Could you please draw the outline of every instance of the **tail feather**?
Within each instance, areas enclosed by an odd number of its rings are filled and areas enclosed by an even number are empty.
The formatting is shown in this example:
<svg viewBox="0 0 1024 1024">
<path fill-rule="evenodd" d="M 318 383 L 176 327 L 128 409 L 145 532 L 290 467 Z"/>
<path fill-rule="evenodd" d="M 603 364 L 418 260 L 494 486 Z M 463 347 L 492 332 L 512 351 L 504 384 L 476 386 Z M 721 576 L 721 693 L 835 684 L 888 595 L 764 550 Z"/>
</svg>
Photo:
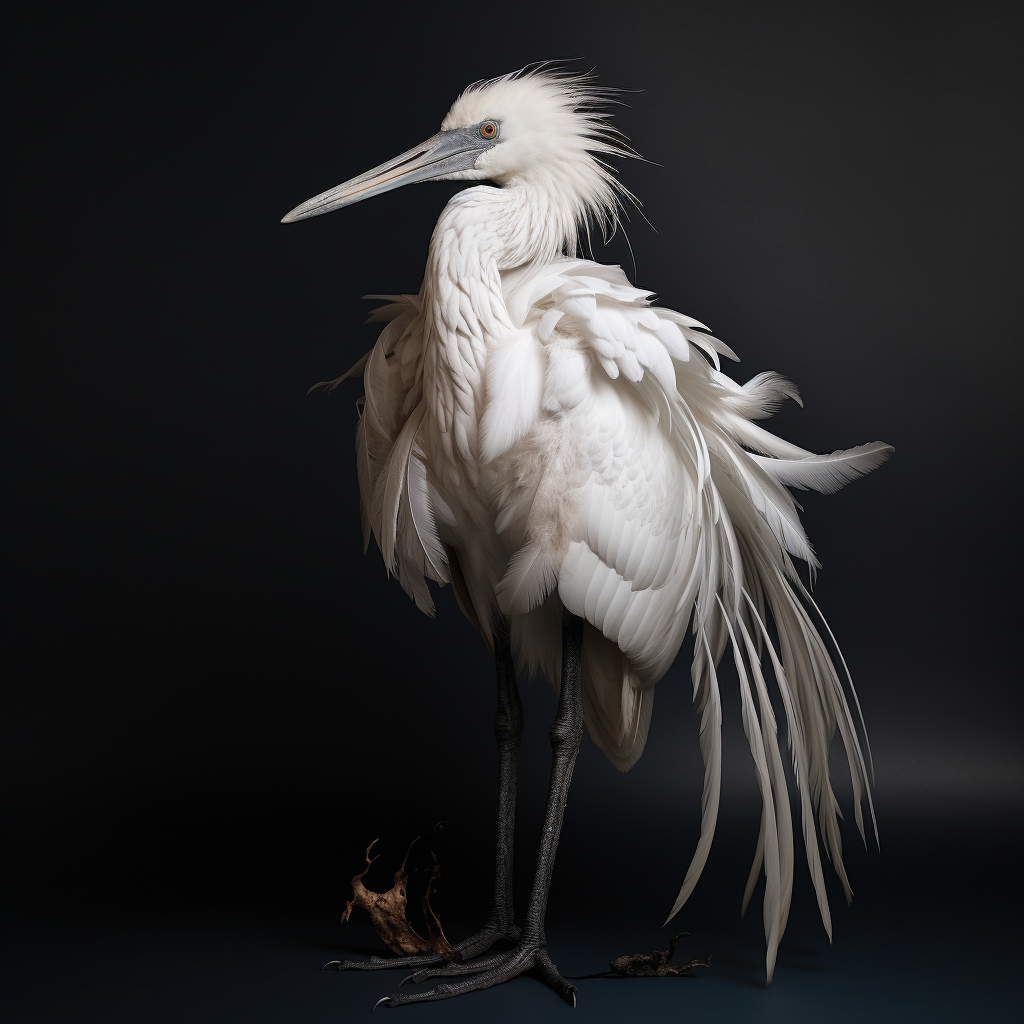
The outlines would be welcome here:
<svg viewBox="0 0 1024 1024">
<path fill-rule="evenodd" d="M 768 751 L 773 747 L 777 750 L 777 739 L 770 739 L 767 744 L 753 699 L 750 676 L 732 625 L 724 606 L 719 599 L 719 605 L 729 632 L 734 662 L 739 678 L 742 722 L 754 762 L 755 772 L 762 800 L 762 821 L 760 847 L 762 851 L 766 884 L 763 915 L 767 946 L 766 964 L 768 981 L 772 979 L 781 933 L 783 890 L 783 867 L 777 812 L 778 803 L 773 785 Z"/>
<path fill-rule="evenodd" d="M 777 926 L 780 939 L 788 920 L 793 888 L 794 858 L 793 828 L 788 789 L 777 734 L 777 726 L 761 664 L 759 651 L 752 638 L 746 622 L 742 616 L 736 623 L 743 639 L 751 676 L 755 684 L 760 718 L 763 744 L 767 752 L 772 787 L 777 817 L 781 890 L 777 915 Z"/>
<path fill-rule="evenodd" d="M 839 823 L 842 817 L 829 777 L 829 746 L 837 731 L 846 751 L 858 829 L 865 835 L 864 804 L 874 820 L 868 766 L 861 749 L 862 716 L 855 695 L 849 700 L 842 682 L 850 676 L 843 660 L 841 678 L 808 608 L 821 615 L 797 573 L 789 554 L 803 558 L 813 568 L 817 564 L 797 516 L 797 507 L 784 485 L 831 490 L 879 465 L 891 450 L 879 443 L 819 458 L 792 446 L 759 443 L 773 458 L 754 456 L 720 427 L 695 419 L 688 426 L 706 440 L 711 483 L 704 491 L 703 585 L 693 609 L 697 647 L 694 658 L 695 697 L 704 701 L 700 744 L 705 761 L 705 787 L 700 840 L 670 915 L 676 914 L 693 891 L 706 860 L 718 810 L 721 756 L 718 729 L 706 737 L 713 668 L 730 645 L 738 676 L 743 724 L 753 760 L 763 806 L 758 843 L 743 899 L 744 912 L 763 872 L 765 879 L 764 914 L 769 982 L 791 904 L 795 858 L 792 815 L 781 746 L 761 656 L 767 650 L 788 731 L 791 765 L 800 803 L 800 819 L 807 861 L 824 927 L 831 941 L 832 923 L 818 843 L 820 839 L 849 900 L 853 894 L 843 862 Z M 714 815 L 708 815 L 712 787 Z M 741 443 L 760 438 L 748 433 Z M 768 630 L 774 624 L 777 644 Z M 822 619 L 827 637 L 835 639 Z"/>
<path fill-rule="evenodd" d="M 716 659 L 712 654 L 705 629 L 700 628 L 697 640 L 697 649 L 692 670 L 695 700 L 702 710 L 699 738 L 700 747 L 705 766 L 700 837 L 679 893 L 666 920 L 665 925 L 678 913 L 695 888 L 708 858 L 716 829 L 721 793 L 722 743 L 722 708 L 716 668 Z"/>
<path fill-rule="evenodd" d="M 796 731 L 796 737 L 791 736 L 790 748 L 792 753 L 793 769 L 800 801 L 801 821 L 808 867 L 824 927 L 831 943 L 832 937 L 832 924 L 817 839 L 817 835 L 805 761 L 806 744 L 803 739 L 803 725 L 795 711 L 793 695 L 785 671 L 765 624 L 763 610 L 756 609 L 747 594 L 748 600 L 769 655 L 780 691 L 790 729 Z M 749 896 L 749 892 L 744 898 L 744 910 Z M 750 893 L 754 887 L 748 882 Z M 756 881 L 756 870 L 751 875 Z"/>
</svg>

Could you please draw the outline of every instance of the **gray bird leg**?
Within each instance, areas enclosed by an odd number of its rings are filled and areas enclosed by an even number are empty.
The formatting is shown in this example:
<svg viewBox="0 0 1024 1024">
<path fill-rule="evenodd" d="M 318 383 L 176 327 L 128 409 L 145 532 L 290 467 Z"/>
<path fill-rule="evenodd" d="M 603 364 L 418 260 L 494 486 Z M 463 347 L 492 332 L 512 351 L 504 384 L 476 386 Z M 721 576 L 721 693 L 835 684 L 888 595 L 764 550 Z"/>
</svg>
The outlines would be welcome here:
<svg viewBox="0 0 1024 1024">
<path fill-rule="evenodd" d="M 546 942 L 544 926 L 549 892 L 557 848 L 574 767 L 579 751 L 583 729 L 583 715 L 580 679 L 584 620 L 563 609 L 562 648 L 562 676 L 557 713 L 549 731 L 552 753 L 552 766 L 548 799 L 536 869 L 527 910 L 522 939 L 526 943 L 544 946 Z"/>
<path fill-rule="evenodd" d="M 524 926 L 517 945 L 513 950 L 470 962 L 453 962 L 420 970 L 403 980 L 417 982 L 433 977 L 472 976 L 440 984 L 424 992 L 399 992 L 383 998 L 375 1005 L 399 1006 L 409 1003 L 438 1000 L 494 986 L 532 969 L 551 987 L 575 1007 L 576 989 L 559 974 L 546 949 L 545 918 L 552 873 L 572 775 L 582 736 L 583 718 L 580 679 L 584 620 L 563 609 L 562 648 L 562 676 L 557 713 L 549 732 L 552 749 L 552 767 L 548 800 L 537 863 Z"/>
<path fill-rule="evenodd" d="M 502 622 L 500 628 L 495 630 L 494 639 L 497 686 L 497 708 L 493 726 L 499 753 L 499 787 L 494 904 L 490 918 L 479 935 L 463 942 L 457 948 L 463 960 L 489 949 L 495 938 L 503 937 L 514 942 L 519 936 L 519 930 L 514 921 L 513 896 L 513 860 L 518 760 L 523 730 L 523 711 L 517 684 L 507 623 Z M 483 943 L 489 932 L 492 937 Z"/>
<path fill-rule="evenodd" d="M 423 967 L 463 961 L 487 951 L 499 938 L 514 942 L 519 938 L 520 929 L 514 923 L 513 896 L 513 859 L 518 758 L 523 729 L 523 712 L 517 684 L 507 622 L 501 621 L 493 631 L 497 686 L 497 708 L 493 726 L 499 753 L 499 785 L 497 841 L 494 902 L 490 916 L 481 930 L 457 945 L 447 954 L 428 954 L 391 957 L 374 957 L 367 961 L 332 961 L 324 966 L 341 970 L 372 970 L 396 967 Z"/>
</svg>

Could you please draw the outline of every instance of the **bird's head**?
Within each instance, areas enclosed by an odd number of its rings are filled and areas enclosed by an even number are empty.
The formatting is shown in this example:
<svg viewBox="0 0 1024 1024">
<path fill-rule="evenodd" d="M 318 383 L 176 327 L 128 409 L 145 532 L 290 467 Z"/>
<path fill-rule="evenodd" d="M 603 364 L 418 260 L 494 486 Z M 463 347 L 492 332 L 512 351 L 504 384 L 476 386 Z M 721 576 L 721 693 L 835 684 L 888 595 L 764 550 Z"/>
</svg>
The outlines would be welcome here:
<svg viewBox="0 0 1024 1024">
<path fill-rule="evenodd" d="M 434 137 L 389 161 L 303 203 L 282 219 L 285 224 L 323 214 L 409 183 L 430 180 L 489 180 L 499 185 L 542 189 L 570 206 L 571 219 L 580 224 L 591 217 L 604 224 L 616 223 L 619 195 L 628 195 L 601 158 L 605 156 L 635 156 L 607 123 L 608 114 L 601 109 L 611 101 L 612 90 L 594 87 L 592 78 L 540 66 L 472 85 L 455 101 Z"/>
</svg>

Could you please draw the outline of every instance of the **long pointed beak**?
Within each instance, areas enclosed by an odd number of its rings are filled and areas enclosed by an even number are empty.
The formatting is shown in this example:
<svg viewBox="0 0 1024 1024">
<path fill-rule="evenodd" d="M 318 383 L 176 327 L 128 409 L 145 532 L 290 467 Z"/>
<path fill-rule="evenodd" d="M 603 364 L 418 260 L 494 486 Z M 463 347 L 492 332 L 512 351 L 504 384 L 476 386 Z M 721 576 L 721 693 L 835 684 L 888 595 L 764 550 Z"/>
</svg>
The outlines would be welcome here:
<svg viewBox="0 0 1024 1024">
<path fill-rule="evenodd" d="M 457 128 L 439 133 L 420 145 L 360 175 L 301 204 L 281 219 L 284 224 L 318 216 L 410 183 L 444 177 L 473 168 L 479 155 L 494 145 L 494 141 L 481 138 L 475 128 Z"/>
</svg>

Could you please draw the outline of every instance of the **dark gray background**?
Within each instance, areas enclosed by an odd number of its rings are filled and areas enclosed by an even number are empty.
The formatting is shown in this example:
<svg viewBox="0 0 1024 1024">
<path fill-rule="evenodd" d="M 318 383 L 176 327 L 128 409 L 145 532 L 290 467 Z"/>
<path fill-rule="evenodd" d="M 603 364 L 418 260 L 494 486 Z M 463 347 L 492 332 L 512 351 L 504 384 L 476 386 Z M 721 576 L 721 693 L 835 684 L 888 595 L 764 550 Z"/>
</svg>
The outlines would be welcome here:
<svg viewBox="0 0 1024 1024">
<path fill-rule="evenodd" d="M 432 842 L 445 870 L 436 901 L 454 941 L 487 912 L 493 820 L 492 672 L 486 650 L 443 590 L 435 622 L 420 615 L 361 542 L 352 443 L 358 382 L 307 398 L 309 384 L 338 375 L 373 343 L 362 293 L 417 290 L 433 220 L 455 185 L 422 184 L 298 226 L 277 223 L 295 204 L 427 138 L 464 85 L 544 58 L 578 56 L 608 84 L 636 90 L 615 121 L 648 159 L 620 168 L 654 229 L 634 214 L 627 229 L 637 267 L 621 239 L 595 254 L 710 326 L 740 354 L 739 380 L 771 367 L 796 380 L 807 405 L 780 413 L 773 429 L 818 452 L 884 438 L 898 449 L 888 465 L 834 497 L 803 496 L 808 530 L 824 565 L 816 592 L 853 668 L 874 746 L 882 851 L 866 851 L 847 828 L 854 906 L 832 885 L 836 945 L 827 946 L 803 867 L 774 985 L 765 991 L 759 911 L 737 916 L 759 816 L 735 698 L 727 697 L 725 800 L 710 868 L 678 925 L 692 932 L 683 955 L 715 954 L 715 967 L 694 980 L 582 981 L 576 1020 L 803 1020 L 1020 1019 L 1016 860 L 1020 856 L 1022 776 L 1016 592 L 1021 244 L 1020 5 L 989 3 L 602 3 L 305 7 L 39 6 L 12 22 L 16 186 L 7 196 L 17 226 L 10 297 L 18 319 L 9 347 L 10 660 L 5 781 L 14 911 L 12 1021 L 330 1021 L 358 1019 L 398 978 L 315 973 L 335 953 L 376 949 L 367 924 L 336 925 L 364 844 L 382 835 L 381 889 L 410 837 L 447 820 Z M 623 778 L 585 740 L 568 813 L 549 921 L 552 952 L 566 974 L 595 974 L 617 955 L 665 946 L 664 919 L 698 835 L 701 770 L 684 657 L 661 685 L 647 755 Z M 491 993 L 399 1011 L 411 1020 L 564 1020 L 570 1011 L 537 981 L 526 977 Z M 551 692 L 528 688 L 518 871 L 528 879 L 545 787 Z"/>
</svg>

